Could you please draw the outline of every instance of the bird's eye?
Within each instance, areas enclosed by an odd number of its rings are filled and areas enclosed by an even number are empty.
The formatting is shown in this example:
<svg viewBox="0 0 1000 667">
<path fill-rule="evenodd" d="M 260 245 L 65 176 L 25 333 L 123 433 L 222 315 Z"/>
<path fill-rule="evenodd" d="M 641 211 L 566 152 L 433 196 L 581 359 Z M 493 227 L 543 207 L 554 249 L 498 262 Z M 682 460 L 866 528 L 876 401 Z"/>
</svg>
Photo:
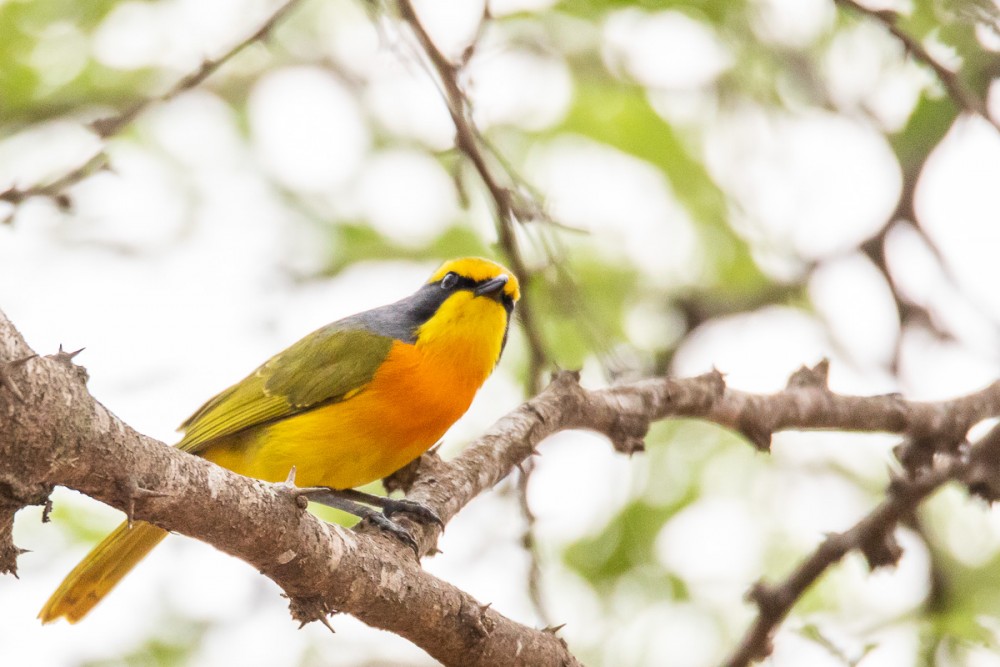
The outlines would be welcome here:
<svg viewBox="0 0 1000 667">
<path fill-rule="evenodd" d="M 449 272 L 443 277 L 441 281 L 441 285 L 442 289 L 449 290 L 454 288 L 457 284 L 459 279 L 457 275 L 453 272 Z"/>
</svg>

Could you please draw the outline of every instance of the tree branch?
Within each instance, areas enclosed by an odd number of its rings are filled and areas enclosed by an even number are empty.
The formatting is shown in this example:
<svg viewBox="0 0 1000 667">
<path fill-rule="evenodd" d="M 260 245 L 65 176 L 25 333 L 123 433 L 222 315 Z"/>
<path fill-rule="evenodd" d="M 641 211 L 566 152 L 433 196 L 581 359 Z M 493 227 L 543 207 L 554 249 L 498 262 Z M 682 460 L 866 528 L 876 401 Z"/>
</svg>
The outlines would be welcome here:
<svg viewBox="0 0 1000 667">
<path fill-rule="evenodd" d="M 890 486 L 888 495 L 878 506 L 846 532 L 829 534 L 810 556 L 801 563 L 778 585 L 770 585 L 758 581 L 746 595 L 758 608 L 758 615 L 731 656 L 723 663 L 725 667 L 742 667 L 766 658 L 772 652 L 771 639 L 777 627 L 787 616 L 795 604 L 821 575 L 851 551 L 858 550 L 863 553 L 871 569 L 896 565 L 903 552 L 893 534 L 900 520 L 912 512 L 921 501 L 946 482 L 958 478 L 967 468 L 961 457 L 956 454 L 947 457 L 934 468 L 923 472 L 914 480 L 895 479 Z M 994 429 L 990 437 L 997 440 L 1000 429 Z"/>
<path fill-rule="evenodd" d="M 54 484 L 69 486 L 124 511 L 132 507 L 136 518 L 201 539 L 253 565 L 280 586 L 290 598 L 293 616 L 303 622 L 323 618 L 330 609 L 349 613 L 369 624 L 404 636 L 447 665 L 576 665 L 563 642 L 551 634 L 517 624 L 447 583 L 426 574 L 404 546 L 364 525 L 354 532 L 326 524 L 301 510 L 289 489 L 243 477 L 134 432 L 86 393 L 85 374 L 64 353 L 36 359 L 0 312 L 0 363 L 9 382 L 17 386 L 23 401 L 7 387 L 0 387 L 0 569 L 13 572 L 17 551 L 10 539 L 11 516 L 21 506 L 44 503 Z M 650 422 L 669 417 L 697 417 L 740 431 L 758 448 L 765 448 L 776 430 L 823 428 L 904 433 L 914 442 L 935 451 L 956 453 L 970 426 L 1000 414 L 1000 382 L 965 397 L 939 402 L 908 401 L 896 396 L 857 397 L 835 394 L 826 387 L 825 363 L 795 372 L 785 390 L 767 396 L 729 389 L 718 371 L 687 379 L 653 379 L 591 391 L 581 388 L 574 373 L 561 372 L 543 392 L 507 415 L 451 462 L 429 453 L 387 481 L 388 486 L 409 489 L 409 498 L 427 504 L 447 522 L 477 495 L 491 488 L 532 453 L 544 438 L 563 429 L 587 429 L 606 434 L 619 452 L 639 451 Z M 976 488 L 991 497 L 1000 494 L 1000 477 L 992 458 L 976 469 Z M 434 551 L 440 528 L 407 523 L 424 555 Z M 153 492 L 135 496 L 135 487 Z"/>
<path fill-rule="evenodd" d="M 1000 424 L 966 452 L 958 451 L 943 457 L 913 478 L 895 478 L 891 480 L 886 499 L 845 533 L 827 535 L 817 549 L 778 585 L 768 585 L 758 581 L 747 595 L 758 606 L 758 615 L 729 659 L 724 663 L 725 667 L 742 667 L 767 657 L 771 651 L 771 639 L 775 630 L 806 591 L 828 569 L 853 550 L 859 550 L 865 557 L 870 569 L 896 565 L 903 552 L 893 534 L 897 525 L 914 511 L 918 504 L 947 482 L 957 480 L 966 485 L 972 493 L 991 503 L 1000 499 L 1000 468 L 997 464 L 1000 451 Z"/>
<path fill-rule="evenodd" d="M 198 86 L 225 63 L 252 44 L 268 38 L 274 29 L 301 0 L 286 0 L 252 33 L 216 58 L 205 58 L 196 70 L 185 75 L 164 93 L 136 101 L 119 113 L 92 121 L 89 126 L 98 137 L 105 140 L 118 134 L 151 106 L 171 100 L 182 93 Z M 27 199 L 40 196 L 52 197 L 64 207 L 69 205 L 69 200 L 64 190 L 96 172 L 108 166 L 107 157 L 102 151 L 82 165 L 71 170 L 49 183 L 23 187 L 12 186 L 0 193 L 0 199 L 16 206 Z"/>
<path fill-rule="evenodd" d="M 98 172 L 110 168 L 107 156 L 102 150 L 82 164 L 52 181 L 45 184 L 39 184 L 25 188 L 11 186 L 0 193 L 0 201 L 5 201 L 15 206 L 27 199 L 40 196 L 49 197 L 62 209 L 68 209 L 71 203 L 69 198 L 63 191 L 68 187 Z M 3 220 L 4 225 L 13 221 L 15 210 L 12 210 Z"/>
<path fill-rule="evenodd" d="M 451 462 L 444 462 L 434 455 L 424 455 L 417 463 L 419 473 L 396 485 L 409 491 L 408 496 L 434 508 L 446 521 L 479 494 L 495 485 L 520 461 L 532 455 L 543 438 L 566 429 L 587 429 L 607 435 L 618 452 L 630 453 L 640 450 L 650 422 L 670 417 L 695 417 L 741 432 L 757 449 L 768 449 L 772 433 L 784 430 L 826 429 L 906 434 L 917 448 L 935 451 L 955 451 L 973 425 L 1000 414 L 1000 381 L 968 396 L 940 402 L 908 401 L 896 395 L 851 396 L 832 393 L 825 385 L 824 362 L 811 369 L 804 368 L 794 374 L 785 390 L 772 394 L 755 394 L 727 388 L 722 374 L 716 371 L 688 379 L 650 379 L 593 391 L 583 389 L 572 372 L 561 372 L 543 392 L 504 417 Z M 431 526 L 425 532 L 435 535 L 439 529 Z"/>
<path fill-rule="evenodd" d="M 930 54 L 921 42 L 900 28 L 898 24 L 899 14 L 891 10 L 873 10 L 853 0 L 834 0 L 835 3 L 874 20 L 883 25 L 889 33 L 901 42 L 906 52 L 932 70 L 945 89 L 948 95 L 959 108 L 971 114 L 980 116 L 1000 132 L 1000 123 L 990 117 L 985 101 L 969 90 L 956 73 L 947 68 Z"/>
<path fill-rule="evenodd" d="M 302 623 L 322 619 L 332 610 L 350 613 L 368 624 L 405 636 L 445 665 L 579 665 L 558 637 L 514 622 L 455 587 L 424 572 L 407 547 L 369 527 L 349 531 L 323 522 L 299 508 L 295 495 L 286 488 L 239 476 L 133 431 L 87 394 L 83 376 L 70 363 L 44 356 L 23 363 L 9 373 L 24 398 L 18 401 L 8 389 L 0 388 L 0 568 L 13 571 L 17 551 L 9 536 L 13 513 L 22 506 L 44 503 L 54 484 L 76 489 L 123 511 L 134 505 L 134 517 L 205 541 L 249 563 L 278 584 L 288 595 L 293 616 Z M 0 312 L 0 364 L 28 356 L 31 352 Z M 130 491 L 137 487 L 153 493 L 137 496 Z"/>
</svg>

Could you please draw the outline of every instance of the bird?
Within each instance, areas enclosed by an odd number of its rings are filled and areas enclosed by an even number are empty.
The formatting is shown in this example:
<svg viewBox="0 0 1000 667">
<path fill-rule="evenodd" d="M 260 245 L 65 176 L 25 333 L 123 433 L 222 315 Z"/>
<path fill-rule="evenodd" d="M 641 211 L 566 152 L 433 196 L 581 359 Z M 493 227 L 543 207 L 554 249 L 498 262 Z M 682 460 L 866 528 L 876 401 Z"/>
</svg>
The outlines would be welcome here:
<svg viewBox="0 0 1000 667">
<path fill-rule="evenodd" d="M 179 427 L 183 435 L 176 447 L 246 476 L 278 483 L 294 478 L 295 485 L 321 491 L 314 499 L 370 518 L 414 547 L 407 531 L 390 520 L 394 512 L 405 511 L 425 520 L 439 520 L 433 512 L 418 503 L 371 496 L 352 489 L 390 475 L 427 451 L 467 410 L 478 390 L 496 367 L 507 342 L 511 319 L 521 291 L 516 276 L 502 265 L 482 257 L 463 257 L 444 262 L 416 292 L 398 301 L 340 319 L 309 334 L 262 364 L 248 376 L 210 399 Z M 124 522 L 98 545 L 68 574 L 38 613 L 43 624 L 65 617 L 72 624 L 82 619 L 119 581 L 169 533 L 146 521 Z M 382 514 L 361 505 L 359 501 L 383 508 Z"/>
</svg>

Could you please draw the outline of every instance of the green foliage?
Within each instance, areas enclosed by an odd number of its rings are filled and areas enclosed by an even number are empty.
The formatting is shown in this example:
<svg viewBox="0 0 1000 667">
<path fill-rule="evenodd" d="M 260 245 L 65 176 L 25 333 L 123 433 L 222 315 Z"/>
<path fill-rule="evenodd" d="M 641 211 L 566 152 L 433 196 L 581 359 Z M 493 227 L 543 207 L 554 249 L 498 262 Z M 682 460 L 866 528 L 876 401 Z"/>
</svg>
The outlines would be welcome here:
<svg viewBox="0 0 1000 667">
<path fill-rule="evenodd" d="M 928 604 L 928 623 L 926 629 L 928 639 L 933 643 L 949 640 L 970 643 L 985 646 L 995 651 L 1000 650 L 995 630 L 984 625 L 985 619 L 995 619 L 997 610 L 1000 606 L 1000 554 L 979 566 L 971 567 L 959 561 L 932 539 L 929 543 L 938 569 L 936 587 Z"/>
<path fill-rule="evenodd" d="M 161 627 L 161 631 L 127 653 L 112 659 L 82 662 L 80 667 L 183 667 L 193 659 L 209 627 L 207 623 L 174 617 L 168 619 Z"/>
<path fill-rule="evenodd" d="M 140 97 L 151 72 L 140 70 L 125 72 L 109 68 L 96 61 L 90 53 L 89 40 L 94 30 L 119 3 L 114 0 L 88 0 L 84 2 L 69 0 L 45 0 L 34 2 L 17 0 L 0 4 L 0 126 L 33 122 L 75 111 L 84 106 L 112 105 Z"/>
<path fill-rule="evenodd" d="M 683 510 L 703 496 L 702 476 L 709 461 L 716 460 L 726 452 L 746 448 L 740 439 L 719 428 L 687 420 L 654 425 L 647 439 L 648 476 L 638 486 L 639 496 L 624 505 L 597 533 L 586 536 L 569 546 L 565 553 L 566 564 L 603 595 L 607 595 L 622 581 L 638 579 L 651 599 L 661 598 L 665 592 L 670 599 L 688 599 L 688 586 L 684 580 L 663 567 L 656 558 L 654 545 L 661 528 Z M 664 485 L 670 488 L 664 498 Z"/>
<path fill-rule="evenodd" d="M 627 505 L 599 533 L 575 543 L 567 549 L 565 556 L 567 564 L 605 595 L 623 578 L 639 576 L 645 589 L 654 597 L 662 598 L 665 591 L 667 599 L 683 599 L 687 597 L 686 586 L 682 580 L 653 565 L 655 561 L 653 547 L 660 528 L 693 498 L 688 497 L 668 506 L 654 506 L 642 501 L 635 501 Z"/>
<path fill-rule="evenodd" d="M 626 9 L 640 9 L 649 11 L 680 10 L 706 19 L 715 24 L 722 24 L 745 16 L 746 4 L 741 0 L 722 2 L 707 0 L 562 0 L 557 6 L 558 10 L 589 20 L 596 20 L 606 16 L 609 12 Z"/>
<path fill-rule="evenodd" d="M 728 214 L 725 196 L 709 174 L 705 165 L 691 153 L 673 127 L 653 109 L 643 88 L 614 78 L 607 72 L 590 68 L 576 81 L 574 101 L 565 120 L 550 131 L 551 135 L 568 132 L 582 135 L 644 160 L 662 171 L 676 196 L 699 225 L 704 247 L 709 250 L 706 259 L 711 268 L 709 274 L 717 278 L 717 288 L 742 292 L 753 290 L 766 282 L 750 253 L 746 242 L 735 234 L 727 222 Z"/>
<path fill-rule="evenodd" d="M 634 84 L 613 80 L 608 73 L 599 74 L 591 71 L 590 75 L 579 79 L 576 84 L 574 102 L 564 122 L 557 128 L 559 132 L 576 132 L 647 161 L 661 169 L 670 181 L 681 200 L 698 219 L 705 224 L 721 227 L 725 224 L 724 197 L 701 163 L 690 156 L 674 130 L 650 105 L 644 90 Z"/>
<path fill-rule="evenodd" d="M 625 312 L 641 292 L 641 277 L 634 267 L 622 264 L 612 265 L 584 251 L 567 258 L 558 269 L 554 268 L 542 275 L 546 280 L 539 280 L 530 285 L 530 297 L 544 315 L 543 334 L 559 365 L 566 368 L 580 368 L 588 357 L 608 351 L 611 343 L 621 341 L 623 336 L 622 324 Z"/>
<path fill-rule="evenodd" d="M 957 116 L 957 110 L 949 98 L 934 98 L 924 94 L 920 99 L 906 126 L 891 138 L 893 148 L 904 171 L 915 176 L 923 166 L 927 158 L 948 131 Z"/>
<path fill-rule="evenodd" d="M 116 517 L 109 519 L 107 511 L 102 508 L 97 508 L 91 511 L 70 504 L 55 502 L 48 518 L 57 525 L 67 526 L 67 533 L 73 541 L 83 544 L 95 544 L 104 538 L 110 531 L 116 527 L 120 518 Z"/>
<path fill-rule="evenodd" d="M 327 275 L 335 275 L 354 263 L 368 261 L 403 260 L 423 261 L 467 255 L 480 255 L 487 256 L 493 254 L 482 239 L 467 227 L 459 225 L 451 226 L 426 245 L 416 247 L 402 243 L 378 231 L 363 222 L 340 222 L 331 226 L 330 257 L 325 269 Z"/>
</svg>

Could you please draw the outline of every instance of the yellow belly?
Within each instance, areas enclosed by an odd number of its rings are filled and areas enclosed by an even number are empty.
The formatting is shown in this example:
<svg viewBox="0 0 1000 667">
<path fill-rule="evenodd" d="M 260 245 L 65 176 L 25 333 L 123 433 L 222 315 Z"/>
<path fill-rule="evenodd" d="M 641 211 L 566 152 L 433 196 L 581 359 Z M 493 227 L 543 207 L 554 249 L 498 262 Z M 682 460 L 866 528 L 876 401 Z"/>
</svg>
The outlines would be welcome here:
<svg viewBox="0 0 1000 667">
<path fill-rule="evenodd" d="M 311 410 L 268 425 L 256 427 L 214 443 L 202 453 L 209 460 L 241 474 L 274 482 L 285 480 L 291 467 L 296 466 L 296 483 L 300 486 L 326 486 L 343 489 L 356 487 L 384 477 L 404 466 L 435 444 L 455 421 L 466 411 L 485 376 L 481 372 L 441 371 L 439 357 L 424 354 L 414 346 L 397 342 L 369 385 L 359 393 L 343 401 Z"/>
</svg>

